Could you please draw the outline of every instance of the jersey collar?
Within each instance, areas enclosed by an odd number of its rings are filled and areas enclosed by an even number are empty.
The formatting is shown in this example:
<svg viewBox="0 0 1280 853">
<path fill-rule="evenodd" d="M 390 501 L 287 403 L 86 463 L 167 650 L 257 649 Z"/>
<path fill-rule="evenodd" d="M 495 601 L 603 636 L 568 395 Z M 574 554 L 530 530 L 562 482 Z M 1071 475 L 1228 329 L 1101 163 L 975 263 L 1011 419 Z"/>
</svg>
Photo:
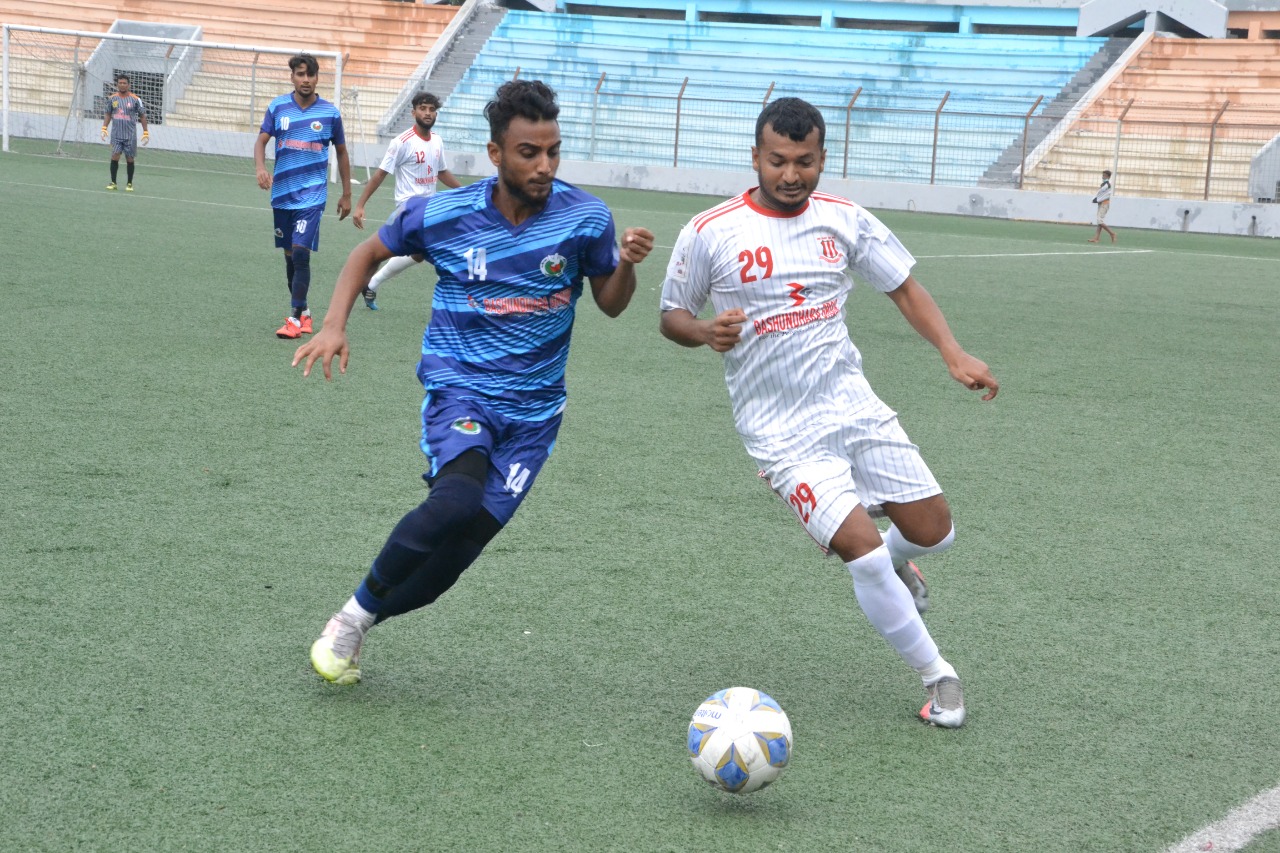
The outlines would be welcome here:
<svg viewBox="0 0 1280 853">
<path fill-rule="evenodd" d="M 807 211 L 809 204 L 808 198 L 805 203 L 800 209 L 788 213 L 766 208 L 754 202 L 752 198 L 752 194 L 759 186 L 747 190 L 742 197 L 746 205 L 753 211 L 765 216 L 773 218 L 793 218 L 801 215 Z"/>
</svg>

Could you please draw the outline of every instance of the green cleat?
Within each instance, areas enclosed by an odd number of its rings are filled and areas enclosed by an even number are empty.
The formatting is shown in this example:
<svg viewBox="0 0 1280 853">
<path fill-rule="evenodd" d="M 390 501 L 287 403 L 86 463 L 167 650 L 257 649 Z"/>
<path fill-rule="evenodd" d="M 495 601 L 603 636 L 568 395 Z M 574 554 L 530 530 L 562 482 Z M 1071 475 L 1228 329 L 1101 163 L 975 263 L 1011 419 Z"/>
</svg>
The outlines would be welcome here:
<svg viewBox="0 0 1280 853">
<path fill-rule="evenodd" d="M 359 652 L 367 629 L 348 620 L 346 615 L 339 612 L 328 621 L 321 635 L 312 645 L 310 655 L 313 667 L 319 675 L 329 682 L 342 685 L 354 684 L 360 681 L 361 673 L 358 664 Z"/>
<path fill-rule="evenodd" d="M 128 192 L 133 192 L 134 190 L 131 182 L 126 184 L 125 191 Z"/>
<path fill-rule="evenodd" d="M 109 191 L 115 191 L 117 188 L 117 184 L 114 182 L 112 182 L 107 185 L 105 189 Z"/>
</svg>

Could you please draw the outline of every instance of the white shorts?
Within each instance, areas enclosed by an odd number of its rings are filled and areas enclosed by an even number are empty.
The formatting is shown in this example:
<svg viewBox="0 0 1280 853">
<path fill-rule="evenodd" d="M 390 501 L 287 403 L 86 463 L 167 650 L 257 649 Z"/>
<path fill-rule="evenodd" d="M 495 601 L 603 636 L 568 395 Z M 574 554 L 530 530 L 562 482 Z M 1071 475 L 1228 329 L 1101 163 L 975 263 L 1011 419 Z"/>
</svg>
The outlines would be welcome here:
<svg viewBox="0 0 1280 853">
<path fill-rule="evenodd" d="M 1096 221 L 1099 225 L 1104 224 L 1106 219 L 1110 204 L 1110 200 L 1098 203 L 1096 214 L 1097 214 Z"/>
<path fill-rule="evenodd" d="M 898 422 L 896 413 L 879 399 L 825 433 L 807 435 L 794 441 L 784 452 L 771 447 L 767 454 L 747 448 L 770 486 L 793 509 L 803 526 L 821 547 L 827 549 L 837 530 L 860 503 L 873 516 L 883 516 L 882 503 L 906 503 L 941 494 L 942 490 L 920 454 Z"/>
</svg>

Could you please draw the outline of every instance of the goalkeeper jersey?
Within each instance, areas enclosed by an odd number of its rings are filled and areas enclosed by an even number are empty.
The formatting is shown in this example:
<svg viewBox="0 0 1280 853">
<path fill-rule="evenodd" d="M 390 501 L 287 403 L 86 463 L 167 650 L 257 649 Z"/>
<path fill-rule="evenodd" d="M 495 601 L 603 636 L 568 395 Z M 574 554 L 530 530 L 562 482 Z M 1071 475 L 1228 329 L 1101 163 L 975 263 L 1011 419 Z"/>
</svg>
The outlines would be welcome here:
<svg viewBox="0 0 1280 853">
<path fill-rule="evenodd" d="M 136 125 L 140 118 L 146 115 L 144 103 L 133 93 L 122 95 L 117 92 L 111 94 L 109 99 L 110 123 L 110 142 L 134 142 L 136 135 Z"/>
<path fill-rule="evenodd" d="M 546 207 L 517 226 L 510 223 L 491 202 L 496 176 L 445 193 L 411 198 L 379 231 L 380 240 L 396 255 L 422 254 L 437 270 L 430 321 L 424 333 L 417 375 L 428 392 L 443 387 L 463 391 L 462 399 L 473 399 L 507 418 L 532 422 L 547 420 L 563 409 L 566 397 L 564 379 L 576 302 L 582 293 L 584 278 L 611 274 L 620 263 L 613 218 L 603 201 L 565 182 L 555 179 Z"/>
<path fill-rule="evenodd" d="M 271 196 L 271 207 L 285 209 L 306 209 L 325 206 L 327 199 L 329 148 L 330 144 L 345 145 L 345 136 L 341 117 L 335 105 L 320 97 L 305 109 L 298 106 L 292 92 L 275 98 L 267 108 L 259 131 L 276 138 L 275 159 Z"/>
</svg>

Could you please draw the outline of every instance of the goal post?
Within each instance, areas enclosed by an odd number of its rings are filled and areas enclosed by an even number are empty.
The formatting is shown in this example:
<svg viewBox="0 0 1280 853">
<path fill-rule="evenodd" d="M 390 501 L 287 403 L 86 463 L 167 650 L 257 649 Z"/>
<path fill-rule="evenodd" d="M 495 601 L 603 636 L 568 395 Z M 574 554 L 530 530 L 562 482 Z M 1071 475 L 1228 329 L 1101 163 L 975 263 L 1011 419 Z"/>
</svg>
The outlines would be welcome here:
<svg viewBox="0 0 1280 853">
<path fill-rule="evenodd" d="M 287 61 L 293 54 L 308 52 L 320 63 L 318 94 L 342 108 L 343 55 L 332 51 L 223 44 L 194 39 L 56 29 L 5 24 L 3 28 L 1 150 L 93 159 L 103 156 L 100 134 L 108 98 L 120 73 L 129 76 L 132 90 L 146 106 L 150 137 L 145 153 L 149 166 L 253 174 L 253 147 L 267 106 L 276 96 L 292 91 Z"/>
</svg>

